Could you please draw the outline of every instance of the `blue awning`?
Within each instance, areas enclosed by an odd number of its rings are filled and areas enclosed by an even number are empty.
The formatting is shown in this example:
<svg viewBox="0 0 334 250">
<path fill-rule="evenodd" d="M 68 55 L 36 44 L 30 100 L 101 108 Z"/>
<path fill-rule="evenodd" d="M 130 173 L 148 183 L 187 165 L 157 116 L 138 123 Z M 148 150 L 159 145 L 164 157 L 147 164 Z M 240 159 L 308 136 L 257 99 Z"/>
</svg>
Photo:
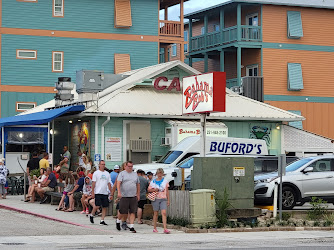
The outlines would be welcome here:
<svg viewBox="0 0 334 250">
<path fill-rule="evenodd" d="M 85 106 L 83 105 L 78 105 L 74 106 L 71 106 L 53 109 L 40 112 L 32 113 L 31 114 L 14 116 L 0 119 L 0 127 L 8 126 L 21 125 L 36 125 L 48 123 L 58 117 L 68 113 L 76 113 L 81 112 L 85 110 Z"/>
</svg>

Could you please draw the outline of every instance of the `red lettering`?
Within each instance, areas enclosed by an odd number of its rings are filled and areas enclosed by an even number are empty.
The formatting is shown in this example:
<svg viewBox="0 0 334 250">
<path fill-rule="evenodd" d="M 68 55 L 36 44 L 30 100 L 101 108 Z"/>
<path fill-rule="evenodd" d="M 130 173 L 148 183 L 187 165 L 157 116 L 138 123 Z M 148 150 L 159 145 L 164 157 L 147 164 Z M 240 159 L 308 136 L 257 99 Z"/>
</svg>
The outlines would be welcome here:
<svg viewBox="0 0 334 250">
<path fill-rule="evenodd" d="M 154 88 L 158 90 L 163 90 L 167 87 L 165 86 L 159 86 L 159 82 L 162 80 L 166 82 L 169 80 L 165 77 L 163 76 L 159 76 L 161 77 L 156 78 L 154 82 Z"/>
<path fill-rule="evenodd" d="M 178 77 L 174 77 L 170 85 L 167 90 L 170 91 L 174 88 L 178 91 L 181 91 L 180 82 Z"/>
</svg>

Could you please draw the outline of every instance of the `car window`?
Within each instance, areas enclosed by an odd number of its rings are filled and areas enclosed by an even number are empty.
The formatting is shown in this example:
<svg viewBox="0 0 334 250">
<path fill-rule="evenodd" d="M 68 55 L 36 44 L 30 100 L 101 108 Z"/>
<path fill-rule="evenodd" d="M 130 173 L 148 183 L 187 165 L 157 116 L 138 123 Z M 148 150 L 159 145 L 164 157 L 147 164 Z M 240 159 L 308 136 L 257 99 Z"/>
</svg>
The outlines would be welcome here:
<svg viewBox="0 0 334 250">
<path fill-rule="evenodd" d="M 197 155 L 199 153 L 188 153 L 182 157 L 181 160 L 178 161 L 178 163 L 179 163 L 188 158 L 194 155 Z"/>
<path fill-rule="evenodd" d="M 331 169 L 331 159 L 323 159 L 316 161 L 311 164 L 310 163 L 310 167 L 313 167 L 313 172 L 324 172 L 331 171 L 332 167 Z"/>
<path fill-rule="evenodd" d="M 184 161 L 185 162 L 181 162 L 181 164 L 177 166 L 179 166 L 181 168 L 191 168 L 193 165 L 194 159 L 193 157 L 189 159 Z"/>
<path fill-rule="evenodd" d="M 293 162 L 286 167 L 286 172 L 289 172 L 294 171 L 298 169 L 309 162 L 313 160 L 313 158 L 306 158 L 296 161 Z"/>
<path fill-rule="evenodd" d="M 175 161 L 183 152 L 184 151 L 169 151 L 165 156 L 160 159 L 157 163 L 162 163 L 169 164 Z"/>
</svg>

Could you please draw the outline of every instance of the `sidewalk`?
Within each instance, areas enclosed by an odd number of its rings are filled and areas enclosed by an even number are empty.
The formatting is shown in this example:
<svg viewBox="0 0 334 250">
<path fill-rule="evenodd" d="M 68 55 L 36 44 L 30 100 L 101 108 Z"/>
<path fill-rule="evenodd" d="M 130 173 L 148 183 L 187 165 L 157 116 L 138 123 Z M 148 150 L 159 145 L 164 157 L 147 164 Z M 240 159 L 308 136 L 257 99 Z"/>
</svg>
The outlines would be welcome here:
<svg viewBox="0 0 334 250">
<path fill-rule="evenodd" d="M 84 214 L 80 214 L 81 211 L 67 212 L 60 211 L 56 211 L 57 206 L 48 204 L 41 204 L 38 202 L 32 203 L 23 201 L 23 195 L 8 195 L 6 199 L 0 199 L 0 209 L 7 209 L 17 211 L 23 213 L 29 214 L 43 218 L 82 227 L 88 227 L 92 229 L 99 230 L 108 231 L 113 234 L 123 234 L 130 233 L 129 230 L 123 231 L 125 230 L 120 231 L 116 230 L 116 225 L 115 227 L 116 220 L 111 216 L 106 216 L 105 221 L 109 226 L 99 226 L 100 217 L 94 217 L 94 224 L 90 223 L 89 218 Z M 139 224 L 135 223 L 134 227 L 138 233 L 145 234 L 152 234 L 153 227 L 145 224 Z M 171 230 L 171 233 L 183 233 L 183 232 L 175 230 Z"/>
</svg>

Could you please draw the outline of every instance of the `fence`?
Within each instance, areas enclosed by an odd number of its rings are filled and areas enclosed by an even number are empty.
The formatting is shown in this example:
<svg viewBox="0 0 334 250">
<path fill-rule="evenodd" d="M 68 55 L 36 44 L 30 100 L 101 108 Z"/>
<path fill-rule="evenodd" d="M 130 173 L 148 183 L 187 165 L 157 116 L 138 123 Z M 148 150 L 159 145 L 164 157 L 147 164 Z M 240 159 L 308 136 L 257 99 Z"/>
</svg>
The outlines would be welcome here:
<svg viewBox="0 0 334 250">
<path fill-rule="evenodd" d="M 190 219 L 190 208 L 189 191 L 174 190 L 170 190 L 169 192 L 170 198 L 170 205 L 167 210 L 167 215 L 172 218 L 181 218 L 185 219 L 189 221 Z"/>
</svg>

